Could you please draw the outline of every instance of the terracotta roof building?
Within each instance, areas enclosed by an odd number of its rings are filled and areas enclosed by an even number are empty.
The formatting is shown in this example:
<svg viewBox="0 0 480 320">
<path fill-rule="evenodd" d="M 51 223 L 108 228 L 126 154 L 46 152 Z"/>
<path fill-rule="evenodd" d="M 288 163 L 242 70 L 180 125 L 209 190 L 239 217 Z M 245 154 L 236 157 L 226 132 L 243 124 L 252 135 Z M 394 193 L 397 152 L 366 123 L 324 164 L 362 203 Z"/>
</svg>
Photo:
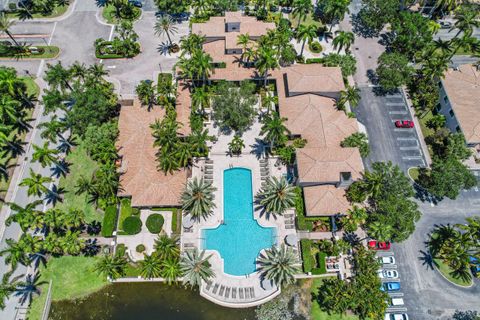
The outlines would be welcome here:
<svg viewBox="0 0 480 320">
<path fill-rule="evenodd" d="M 345 188 L 339 188 L 333 185 L 321 185 L 319 186 L 304 187 L 303 189 L 305 204 L 305 210 L 308 216 L 315 216 L 334 215 L 340 213 L 345 213 L 351 206 L 345 195 Z"/>
<path fill-rule="evenodd" d="M 120 182 L 122 187 L 117 195 L 131 197 L 132 201 L 132 206 L 139 207 L 155 207 L 176 206 L 180 206 L 180 197 L 187 179 L 187 171 L 177 171 L 172 174 L 165 174 L 157 170 L 157 165 L 156 156 L 157 148 L 153 146 L 154 140 L 150 126 L 157 119 L 161 120 L 165 114 L 164 108 L 158 107 L 153 107 L 149 112 L 147 107 L 141 107 L 139 101 L 135 100 L 134 105 L 121 107 L 119 121 L 119 137 L 117 141 L 117 147 L 119 150 L 119 154 L 122 159 Z"/>
</svg>

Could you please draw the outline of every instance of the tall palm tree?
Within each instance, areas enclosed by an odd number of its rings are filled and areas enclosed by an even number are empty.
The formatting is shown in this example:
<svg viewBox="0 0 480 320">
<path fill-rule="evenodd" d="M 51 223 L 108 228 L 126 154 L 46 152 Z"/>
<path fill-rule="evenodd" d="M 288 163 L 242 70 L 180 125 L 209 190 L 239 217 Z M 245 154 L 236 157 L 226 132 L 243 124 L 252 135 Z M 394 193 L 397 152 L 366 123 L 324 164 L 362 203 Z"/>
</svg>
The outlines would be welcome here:
<svg viewBox="0 0 480 320">
<path fill-rule="evenodd" d="M 270 249 L 265 250 L 265 255 L 260 255 L 257 261 L 259 265 L 258 269 L 263 277 L 274 282 L 277 286 L 281 287 L 281 286 L 293 283 L 295 281 L 294 276 L 299 271 L 299 266 L 298 255 L 293 250 L 293 249 L 282 244 L 280 247 L 274 246 Z"/>
<path fill-rule="evenodd" d="M 18 101 L 13 99 L 13 98 L 8 95 L 3 95 L 0 99 L 0 119 L 1 119 L 6 123 L 14 123 L 16 122 L 18 117 L 17 112 L 18 108 L 19 110 L 19 105 Z"/>
<path fill-rule="evenodd" d="M 467 224 L 458 224 L 457 227 L 462 230 L 464 230 L 468 236 L 472 239 L 477 239 L 477 241 L 480 241 L 480 217 L 478 216 L 473 216 L 475 217 L 470 217 L 466 218 Z"/>
<path fill-rule="evenodd" d="M 173 283 L 176 283 L 178 276 L 179 278 L 182 274 L 180 263 L 178 257 L 177 258 L 173 258 L 167 259 L 162 261 L 161 266 L 162 266 L 161 275 L 167 282 L 169 285 Z"/>
<path fill-rule="evenodd" d="M 215 274 L 211 268 L 211 264 L 209 262 L 211 255 L 205 257 L 205 252 L 203 249 L 200 253 L 196 247 L 195 249 L 191 250 L 186 250 L 183 255 L 180 263 L 181 267 L 181 271 L 183 275 L 183 281 L 185 285 L 188 285 L 193 287 L 201 285 L 201 281 L 207 281 L 215 276 Z"/>
<path fill-rule="evenodd" d="M 350 50 L 350 46 L 354 43 L 354 35 L 352 32 L 348 32 L 338 30 L 335 32 L 336 36 L 333 40 L 332 44 L 333 44 L 334 49 L 337 49 L 338 54 L 344 47 L 347 54 Z"/>
<path fill-rule="evenodd" d="M 251 43 L 250 37 L 248 33 L 244 33 L 246 34 L 241 34 L 237 36 L 237 45 L 240 45 L 242 48 L 242 52 L 246 50 L 249 46 Z"/>
<path fill-rule="evenodd" d="M 301 49 L 300 56 L 303 56 L 304 47 L 306 42 L 310 43 L 317 37 L 318 31 L 317 33 L 318 29 L 317 26 L 312 24 L 308 25 L 306 25 L 302 24 L 298 26 L 296 33 L 296 37 L 298 41 L 302 41 L 302 45 Z"/>
<path fill-rule="evenodd" d="M 192 103 L 192 105 L 196 111 L 201 111 L 202 115 L 205 111 L 205 109 L 210 107 L 211 99 L 211 94 L 209 91 L 207 86 L 203 86 L 199 87 L 196 87 L 193 91 L 191 95 Z"/>
<path fill-rule="evenodd" d="M 100 79 L 104 76 L 105 76 L 109 74 L 109 71 L 105 69 L 104 64 L 94 63 L 96 64 L 92 64 L 88 69 L 88 73 L 95 79 Z"/>
<path fill-rule="evenodd" d="M 211 213 L 212 209 L 216 207 L 214 201 L 213 203 L 214 197 L 213 192 L 215 192 L 216 188 L 212 186 L 212 184 L 201 179 L 199 180 L 195 177 L 194 179 L 188 182 L 184 191 L 181 197 L 183 211 L 191 215 L 192 218 L 198 221 L 202 218 L 205 218 Z"/>
<path fill-rule="evenodd" d="M 270 144 L 270 148 L 274 149 L 280 146 L 282 146 L 287 142 L 290 132 L 284 123 L 288 119 L 280 117 L 278 113 L 274 112 L 270 115 L 266 115 L 262 120 L 262 125 L 260 133 L 261 136 L 264 136 L 264 141 Z"/>
<path fill-rule="evenodd" d="M 212 138 L 209 134 L 208 129 L 204 129 L 206 130 L 196 130 L 189 136 L 188 140 L 192 149 L 194 152 L 195 156 L 199 157 L 203 157 L 208 155 L 208 147 L 207 142 L 212 140 Z"/>
<path fill-rule="evenodd" d="M 230 153 L 238 155 L 241 154 L 242 150 L 245 146 L 244 142 L 240 135 L 235 134 L 232 140 L 229 142 L 228 147 Z"/>
<path fill-rule="evenodd" d="M 205 41 L 206 40 L 205 36 L 196 34 L 195 33 L 191 33 L 190 35 L 183 37 L 180 41 L 180 46 L 182 50 L 182 54 L 180 55 L 184 56 L 185 54 L 192 55 L 194 51 L 202 49 L 202 45 Z"/>
<path fill-rule="evenodd" d="M 293 5 L 293 9 L 292 14 L 293 12 L 294 16 L 298 17 L 297 28 L 298 28 L 302 20 L 303 22 L 309 13 L 313 11 L 313 5 L 311 1 L 309 0 L 294 0 Z"/>
<path fill-rule="evenodd" d="M 153 83 L 153 81 L 149 80 L 143 80 L 141 81 L 140 81 L 139 85 L 136 86 L 135 91 L 142 105 L 148 106 L 149 111 L 152 108 L 156 101 L 156 94 L 155 89 Z"/>
<path fill-rule="evenodd" d="M 15 290 L 17 283 L 15 282 L 11 282 L 10 280 L 11 272 L 6 272 L 2 278 L 2 282 L 0 284 L 0 310 L 4 310 L 6 306 L 5 302 L 15 291 Z"/>
<path fill-rule="evenodd" d="M 59 202 L 63 202 L 63 194 L 65 193 L 65 189 L 56 185 L 52 185 L 52 186 L 47 192 L 44 198 L 44 199 L 48 205 L 49 204 L 55 205 Z"/>
<path fill-rule="evenodd" d="M 75 61 L 70 67 L 70 72 L 73 78 L 74 77 L 79 78 L 83 80 L 87 74 L 88 68 L 87 70 L 87 66 L 83 63 L 78 62 L 80 61 Z"/>
<path fill-rule="evenodd" d="M 381 174 L 374 172 L 367 171 L 363 174 L 363 178 L 361 181 L 362 188 L 365 190 L 368 195 L 374 197 L 372 198 L 378 199 L 379 196 L 381 192 L 383 184 L 383 178 L 384 178 Z"/>
<path fill-rule="evenodd" d="M 156 22 L 154 26 L 155 35 L 160 36 L 166 35 L 170 44 L 170 46 L 174 46 L 172 41 L 171 36 L 177 33 L 178 29 L 174 21 L 170 15 L 161 15 Z"/>
<path fill-rule="evenodd" d="M 27 305 L 30 305 L 34 295 L 40 295 L 40 290 L 39 286 L 48 282 L 44 281 L 40 281 L 40 276 L 39 272 L 34 274 L 27 274 L 25 281 L 19 282 L 16 286 L 14 296 L 19 297 L 19 301 L 22 305 L 26 302 L 28 302 Z"/>
<path fill-rule="evenodd" d="M 4 33 L 8 35 L 10 39 L 14 42 L 15 46 L 19 47 L 20 46 L 19 43 L 18 43 L 10 32 L 9 30 L 15 23 L 14 21 L 9 19 L 9 18 L 5 12 L 1 12 L 0 15 L 0 34 L 2 34 Z"/>
<path fill-rule="evenodd" d="M 435 1 L 435 6 L 437 9 L 446 11 L 447 13 L 452 11 L 456 9 L 463 1 L 464 0 L 439 0 Z"/>
<path fill-rule="evenodd" d="M 157 278 L 161 276 L 162 272 L 162 262 L 160 258 L 156 255 L 155 254 L 149 255 L 145 254 L 144 256 L 144 260 L 143 260 L 139 263 L 140 267 L 140 273 L 143 278 L 148 279 Z"/>
<path fill-rule="evenodd" d="M 178 245 L 179 239 L 177 236 L 168 237 L 166 234 L 160 234 L 155 241 L 154 247 L 155 249 L 155 254 L 162 260 L 174 259 L 178 258 L 180 254 L 180 250 Z"/>
<path fill-rule="evenodd" d="M 389 224 L 385 224 L 379 221 L 376 221 L 368 225 L 368 234 L 373 238 L 381 242 L 390 241 L 393 233 L 393 226 Z"/>
<path fill-rule="evenodd" d="M 339 104 L 344 106 L 347 102 L 349 103 L 352 108 L 358 106 L 359 101 L 361 97 L 360 94 L 360 89 L 357 88 L 349 85 L 347 85 L 345 90 L 340 91 L 340 93 Z"/>
<path fill-rule="evenodd" d="M 348 0 L 339 0 L 335 1 L 328 1 L 328 2 L 323 11 L 324 16 L 325 16 L 328 23 L 330 23 L 330 31 L 332 30 L 334 23 L 338 20 L 342 20 L 345 14 L 349 12 L 349 8 L 350 1 Z"/>
<path fill-rule="evenodd" d="M 30 167 L 30 177 L 24 178 L 19 185 L 22 186 L 27 187 L 27 194 L 30 196 L 34 195 L 38 197 L 47 192 L 48 192 L 48 188 L 43 184 L 48 183 L 49 183 L 53 181 L 53 179 L 49 177 L 43 177 L 40 173 L 36 174 Z"/>
<path fill-rule="evenodd" d="M 23 207 L 15 203 L 8 203 L 9 207 L 16 213 L 11 215 L 6 219 L 6 225 L 9 226 L 13 222 L 18 223 L 23 231 L 24 232 L 33 226 L 33 223 L 35 219 L 35 216 L 39 214 L 44 214 L 35 208 L 43 203 L 40 199 L 27 204 Z"/>
<path fill-rule="evenodd" d="M 214 70 L 213 64 L 213 60 L 211 56 L 202 50 L 198 50 L 193 53 L 191 60 L 192 65 L 196 79 L 202 79 L 205 86 L 206 81 L 210 75 Z"/>
<path fill-rule="evenodd" d="M 176 154 L 178 165 L 181 167 L 188 167 L 191 165 L 191 161 L 194 155 L 193 151 L 189 143 L 183 142 L 179 143 L 178 142 L 176 149 L 177 149 L 175 154 Z"/>
<path fill-rule="evenodd" d="M 464 32 L 464 35 L 471 36 L 473 32 L 474 28 L 480 28 L 480 22 L 478 13 L 474 10 L 459 10 L 455 15 L 456 20 L 450 31 L 454 29 L 459 29 L 454 37 L 454 39 L 458 37 L 460 33 Z"/>
<path fill-rule="evenodd" d="M 439 50 L 442 54 L 449 54 L 452 52 L 451 43 L 452 45 L 451 41 L 447 40 L 438 39 L 433 41 L 433 47 L 435 51 Z M 433 52 L 429 55 L 433 54 Z"/>
<path fill-rule="evenodd" d="M 6 255 L 5 259 L 5 263 L 10 264 L 12 269 L 15 270 L 19 262 L 24 265 L 28 265 L 28 253 L 23 246 L 21 242 L 17 242 L 12 239 L 6 239 L 6 243 L 8 247 L 0 252 L 0 256 Z"/>
<path fill-rule="evenodd" d="M 256 196 L 258 202 L 262 208 L 262 210 L 268 214 L 279 215 L 283 215 L 285 212 L 287 210 L 294 207 L 296 198 L 295 187 L 291 185 L 287 182 L 286 178 L 282 176 L 279 180 L 277 177 L 270 177 L 267 181 L 266 185 L 260 190 Z"/>
<path fill-rule="evenodd" d="M 263 45 L 257 51 L 257 59 L 255 63 L 255 66 L 259 74 L 264 80 L 264 88 L 267 84 L 267 79 L 269 70 L 273 70 L 272 71 L 278 67 L 278 61 L 275 52 L 272 47 Z"/>
<path fill-rule="evenodd" d="M 95 188 L 94 184 L 92 180 L 82 175 L 77 179 L 77 181 L 75 187 L 75 193 L 76 195 L 80 195 L 85 193 L 88 194 L 92 193 L 95 189 Z"/>
<path fill-rule="evenodd" d="M 117 256 L 105 255 L 95 264 L 94 270 L 101 274 L 103 274 L 112 279 L 115 279 L 124 275 L 125 273 L 128 262 L 124 257 Z"/>
<path fill-rule="evenodd" d="M 67 89 L 73 90 L 69 83 L 72 76 L 71 71 L 63 67 L 60 61 L 58 61 L 57 64 L 53 65 L 47 63 L 47 70 L 45 71 L 45 75 L 44 79 L 51 87 L 55 89 L 59 89 L 63 92 Z"/>
<path fill-rule="evenodd" d="M 55 149 L 50 149 L 49 146 L 49 142 L 45 142 L 43 146 L 44 147 L 36 146 L 38 145 L 33 145 L 34 152 L 33 152 L 32 156 L 32 160 L 34 161 L 38 161 L 44 169 L 46 166 L 50 166 L 53 162 L 57 161 L 56 155 L 60 152 L 59 151 Z"/>
</svg>

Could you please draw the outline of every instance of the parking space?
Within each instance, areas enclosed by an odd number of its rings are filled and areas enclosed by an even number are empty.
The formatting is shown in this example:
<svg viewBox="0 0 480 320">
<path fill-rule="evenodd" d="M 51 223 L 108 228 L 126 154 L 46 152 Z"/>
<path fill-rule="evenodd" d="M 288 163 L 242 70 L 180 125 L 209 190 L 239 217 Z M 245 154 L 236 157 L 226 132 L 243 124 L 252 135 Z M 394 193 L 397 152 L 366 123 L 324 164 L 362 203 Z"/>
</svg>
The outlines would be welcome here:
<svg viewBox="0 0 480 320">
<path fill-rule="evenodd" d="M 405 172 L 411 167 L 420 166 L 427 166 L 415 128 L 396 126 L 396 121 L 413 121 L 405 100 L 401 92 L 396 92 L 391 94 L 381 95 L 375 94 L 375 88 L 370 86 L 360 87 L 361 91 L 361 101 L 355 112 L 359 121 L 366 127 L 369 138 L 370 147 L 372 151 L 365 162 L 368 168 L 373 162 L 382 161 L 391 161 L 396 164 Z"/>
</svg>

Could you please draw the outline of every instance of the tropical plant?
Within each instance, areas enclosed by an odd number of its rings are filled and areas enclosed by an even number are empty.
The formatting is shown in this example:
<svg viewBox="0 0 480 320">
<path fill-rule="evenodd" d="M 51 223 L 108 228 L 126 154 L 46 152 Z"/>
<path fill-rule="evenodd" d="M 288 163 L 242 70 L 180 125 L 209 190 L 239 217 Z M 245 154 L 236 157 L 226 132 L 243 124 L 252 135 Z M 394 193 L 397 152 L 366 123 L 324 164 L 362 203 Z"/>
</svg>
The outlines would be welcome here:
<svg viewBox="0 0 480 320">
<path fill-rule="evenodd" d="M 2 282 L 0 284 L 0 310 L 4 310 L 6 306 L 6 300 L 15 292 L 16 284 L 15 282 L 11 282 L 10 280 L 11 272 L 8 272 L 4 274 L 2 278 Z"/>
<path fill-rule="evenodd" d="M 0 256 L 6 255 L 5 259 L 5 263 L 10 264 L 12 269 L 14 271 L 20 262 L 23 265 L 28 265 L 28 253 L 20 240 L 17 242 L 12 239 L 6 239 L 6 243 L 9 247 L 0 251 Z"/>
<path fill-rule="evenodd" d="M 159 16 L 154 26 L 155 35 L 159 36 L 163 36 L 163 35 L 167 36 L 169 42 L 171 47 L 173 46 L 173 43 L 171 38 L 174 34 L 178 33 L 178 29 L 176 26 L 174 21 L 170 15 L 166 14 Z"/>
<path fill-rule="evenodd" d="M 34 226 L 33 225 L 36 217 L 42 214 L 42 212 L 36 209 L 40 205 L 44 202 L 41 200 L 37 200 L 27 204 L 23 207 L 15 203 L 7 203 L 10 207 L 15 213 L 9 216 L 6 220 L 6 225 L 9 226 L 11 222 L 15 222 L 19 224 L 23 232 Z"/>
<path fill-rule="evenodd" d="M 370 150 L 368 142 L 368 138 L 365 133 L 357 132 L 355 132 L 343 140 L 340 145 L 343 147 L 355 147 L 359 148 L 360 153 L 363 158 L 367 157 L 370 151 Z"/>
<path fill-rule="evenodd" d="M 135 89 L 135 91 L 137 95 L 140 100 L 142 105 L 148 106 L 149 109 L 153 108 L 152 107 L 156 102 L 156 95 L 154 86 L 152 81 L 150 80 L 142 80 L 139 84 Z"/>
<path fill-rule="evenodd" d="M 35 195 L 38 197 L 47 192 L 48 192 L 48 188 L 43 184 L 51 182 L 54 180 L 52 178 L 48 177 L 43 177 L 40 173 L 36 174 L 30 167 L 30 177 L 24 178 L 19 185 L 22 186 L 27 187 L 27 194 L 30 196 Z"/>
<path fill-rule="evenodd" d="M 357 88 L 349 85 L 347 85 L 345 90 L 340 91 L 340 97 L 337 103 L 339 107 L 339 109 L 344 110 L 345 108 L 346 103 L 348 102 L 351 108 L 352 107 L 353 108 L 357 106 L 361 98 L 360 93 L 360 89 Z"/>
<path fill-rule="evenodd" d="M 211 255 L 205 257 L 205 252 L 203 249 L 200 253 L 196 247 L 195 249 L 191 250 L 186 250 L 182 256 L 180 264 L 181 266 L 181 271 L 183 275 L 183 280 L 184 284 L 193 287 L 201 285 L 201 281 L 208 281 L 216 275 L 212 270 L 209 261 Z"/>
<path fill-rule="evenodd" d="M 278 61 L 276 58 L 276 54 L 272 47 L 266 46 L 261 46 L 257 51 L 257 59 L 255 62 L 255 67 L 264 80 L 264 86 L 266 87 L 267 83 L 267 79 L 269 70 L 273 70 L 272 71 L 278 67 Z"/>
<path fill-rule="evenodd" d="M 125 273 L 128 262 L 125 258 L 117 255 L 113 256 L 109 255 L 104 255 L 95 265 L 94 270 L 101 274 L 105 275 L 111 279 L 116 279 L 120 277 L 125 275 Z"/>
<path fill-rule="evenodd" d="M 274 149 L 285 145 L 288 140 L 288 136 L 290 132 L 284 123 L 288 119 L 280 117 L 278 113 L 275 112 L 270 115 L 264 116 L 262 120 L 262 125 L 260 133 L 261 136 L 264 136 L 264 141 L 270 144 L 271 148 Z"/>
<path fill-rule="evenodd" d="M 140 261 L 139 265 L 140 267 L 140 273 L 142 277 L 148 279 L 157 278 L 161 276 L 162 268 L 162 262 L 159 258 L 158 256 L 154 255 L 155 254 L 149 255 L 145 254 L 144 256 L 144 260 Z"/>
<path fill-rule="evenodd" d="M 312 24 L 307 25 L 301 24 L 297 28 L 296 32 L 296 36 L 297 40 L 302 41 L 302 45 L 300 53 L 300 56 L 303 56 L 304 47 L 306 42 L 310 43 L 316 38 L 318 33 L 318 29 L 316 25 Z"/>
<path fill-rule="evenodd" d="M 10 32 L 10 28 L 16 23 L 8 17 L 6 13 L 2 11 L 0 14 L 0 34 L 6 33 L 5 34 L 11 39 L 14 44 L 18 47 L 20 46 L 19 44 Z"/>
<path fill-rule="evenodd" d="M 354 43 L 355 38 L 353 33 L 344 31 L 337 30 L 336 33 L 335 31 L 336 36 L 333 40 L 332 44 L 333 44 L 334 49 L 337 49 L 337 53 L 339 53 L 344 47 L 347 54 L 350 50 L 350 46 Z"/>
<path fill-rule="evenodd" d="M 237 155 L 241 154 L 242 150 L 245 146 L 244 142 L 240 135 L 234 135 L 233 139 L 230 141 L 228 145 L 229 153 Z"/>
<path fill-rule="evenodd" d="M 323 18 L 325 22 L 330 24 L 330 32 L 333 27 L 334 23 L 339 20 L 342 20 L 345 14 L 350 12 L 349 11 L 350 0 L 328 0 L 323 3 L 321 7 Z"/>
<path fill-rule="evenodd" d="M 175 259 L 169 259 L 163 260 L 161 264 L 162 268 L 161 275 L 167 282 L 169 285 L 173 283 L 176 283 L 177 278 L 182 275 L 182 273 L 180 263 L 178 258 L 173 258 Z"/>
<path fill-rule="evenodd" d="M 293 250 L 293 249 L 282 244 L 280 247 L 274 246 L 270 249 L 265 250 L 265 254 L 260 256 L 257 261 L 259 265 L 258 269 L 263 277 L 274 282 L 278 286 L 280 287 L 294 282 L 294 276 L 299 270 L 300 263 L 298 260 L 298 256 Z"/>
<path fill-rule="evenodd" d="M 58 89 L 63 93 L 66 89 L 73 90 L 69 83 L 72 77 L 71 71 L 63 67 L 60 61 L 58 61 L 57 64 L 53 65 L 47 63 L 47 70 L 45 71 L 45 75 L 44 80 L 49 84 L 51 88 L 56 90 Z"/>
<path fill-rule="evenodd" d="M 269 177 L 265 186 L 257 193 L 256 198 L 257 202 L 261 207 L 264 212 L 269 215 L 282 215 L 289 209 L 294 207 L 296 198 L 295 187 L 291 185 L 287 182 L 286 178 L 282 176 L 279 180 L 277 177 Z"/>
<path fill-rule="evenodd" d="M 161 260 L 173 260 L 179 257 L 180 253 L 180 250 L 178 245 L 179 239 L 177 236 L 168 237 L 166 234 L 160 234 L 155 241 L 154 247 L 155 249 L 155 254 L 158 255 Z"/>
<path fill-rule="evenodd" d="M 304 22 L 308 14 L 313 11 L 313 5 L 311 1 L 307 0 L 294 0 L 293 5 L 292 3 L 293 9 L 292 13 L 293 13 L 295 17 L 298 17 L 297 28 L 298 28 L 302 20 Z"/>
<path fill-rule="evenodd" d="M 183 211 L 187 214 L 190 214 L 192 218 L 198 221 L 203 218 L 205 219 L 208 215 L 210 215 L 213 208 L 215 208 L 214 197 L 213 192 L 215 192 L 216 188 L 212 186 L 212 184 L 201 179 L 199 181 L 196 177 L 187 183 L 184 191 L 181 197 Z"/>
<path fill-rule="evenodd" d="M 57 157 L 56 156 L 59 152 L 58 150 L 49 148 L 49 143 L 47 140 L 42 147 L 35 145 L 33 145 L 33 149 L 32 160 L 36 162 L 39 162 L 44 169 L 46 166 L 50 166 L 53 162 L 57 161 Z"/>
<path fill-rule="evenodd" d="M 474 28 L 480 28 L 480 23 L 478 10 L 473 9 L 469 7 L 465 7 L 465 10 L 458 10 L 455 15 L 455 22 L 450 31 L 456 29 L 458 30 L 454 37 L 457 38 L 462 32 L 468 37 L 472 35 Z"/>
</svg>

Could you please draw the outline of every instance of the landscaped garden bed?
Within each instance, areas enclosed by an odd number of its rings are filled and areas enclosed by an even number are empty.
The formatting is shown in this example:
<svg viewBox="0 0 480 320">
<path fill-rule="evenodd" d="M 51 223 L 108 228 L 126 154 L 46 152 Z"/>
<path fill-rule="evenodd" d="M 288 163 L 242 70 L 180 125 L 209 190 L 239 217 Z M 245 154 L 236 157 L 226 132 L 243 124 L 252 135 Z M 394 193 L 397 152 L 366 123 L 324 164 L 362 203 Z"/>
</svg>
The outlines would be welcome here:
<svg viewBox="0 0 480 320">
<path fill-rule="evenodd" d="M 320 274 L 324 274 L 327 272 L 326 269 L 325 259 L 328 255 L 324 252 L 319 251 L 319 247 L 317 242 L 307 239 L 301 239 L 301 248 L 303 264 L 303 271 L 306 273 L 311 273 L 316 275 Z"/>
<path fill-rule="evenodd" d="M 136 208 L 132 208 L 131 203 L 131 198 L 122 198 L 120 201 L 120 213 L 118 223 L 118 230 L 117 235 L 132 235 L 137 234 L 141 231 L 142 223 L 140 219 L 140 209 Z"/>
<path fill-rule="evenodd" d="M 140 53 L 140 43 L 135 43 L 132 51 L 127 52 L 120 48 L 116 46 L 118 44 L 113 41 L 101 41 L 96 47 L 95 53 L 97 58 L 102 59 L 113 59 L 128 58 L 132 58 Z"/>
<path fill-rule="evenodd" d="M 141 15 L 142 10 L 133 6 L 125 6 L 121 10 L 117 10 L 114 5 L 109 5 L 104 7 L 102 11 L 102 16 L 105 21 L 110 24 L 114 24 L 118 23 L 122 19 L 130 21 L 134 21 L 138 19 Z"/>
<path fill-rule="evenodd" d="M 57 5 L 53 4 L 52 6 L 48 5 L 41 5 L 37 6 L 31 5 L 26 8 L 19 5 L 11 1 L 8 6 L 8 10 L 6 11 L 6 15 L 10 18 L 18 18 L 22 19 L 26 18 L 30 19 L 41 18 L 43 19 L 48 18 L 53 18 L 58 17 L 64 14 L 68 10 L 69 6 L 68 1 L 65 1 L 66 5 Z M 27 4 L 30 2 L 25 2 L 23 3 Z M 39 4 L 43 4 L 40 1 Z"/>
<path fill-rule="evenodd" d="M 48 59 L 57 57 L 60 51 L 59 47 L 53 46 L 47 46 L 23 47 L 19 47 L 12 45 L 0 45 L 0 58 L 28 59 Z"/>
<path fill-rule="evenodd" d="M 172 233 L 175 234 L 180 234 L 181 230 L 181 218 L 182 220 L 181 210 L 177 208 L 152 208 L 151 211 L 160 211 L 158 212 L 165 211 L 172 212 L 172 220 L 171 225 Z"/>
</svg>

